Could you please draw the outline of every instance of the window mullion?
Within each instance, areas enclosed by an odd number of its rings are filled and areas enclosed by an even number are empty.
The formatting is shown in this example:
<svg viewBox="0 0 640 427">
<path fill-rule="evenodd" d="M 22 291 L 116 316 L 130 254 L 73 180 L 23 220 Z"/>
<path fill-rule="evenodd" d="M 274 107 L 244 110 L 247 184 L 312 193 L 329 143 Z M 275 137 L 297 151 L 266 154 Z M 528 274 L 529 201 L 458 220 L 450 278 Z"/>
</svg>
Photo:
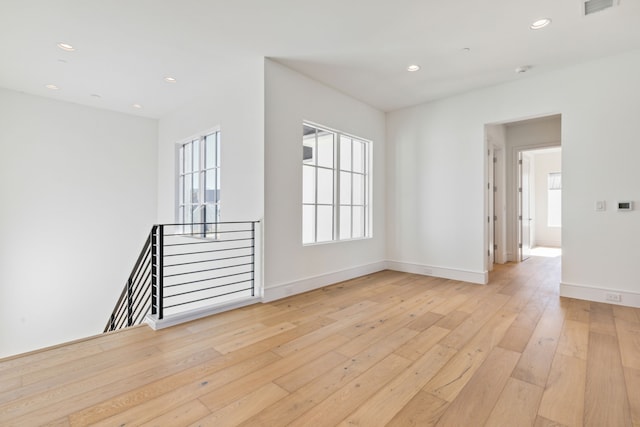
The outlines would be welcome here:
<svg viewBox="0 0 640 427">
<path fill-rule="evenodd" d="M 315 193 L 314 202 L 314 235 L 313 242 L 316 243 L 318 242 L 318 129 L 316 129 L 314 133 L 314 145 L 313 149 L 314 157 L 314 162 L 315 184 L 314 189 Z"/>
<path fill-rule="evenodd" d="M 353 202 L 354 196 L 354 172 L 353 174 L 354 169 L 353 165 L 354 157 L 354 142 L 351 138 L 350 147 L 351 153 L 350 176 L 351 180 L 350 185 L 351 186 L 350 191 L 350 202 L 349 200 L 350 206 L 350 238 L 353 238 L 354 232 L 354 200 Z"/>
<path fill-rule="evenodd" d="M 334 167 L 333 171 L 334 181 L 334 195 L 333 199 L 334 203 L 333 210 L 333 240 L 340 240 L 340 196 L 339 192 L 340 186 L 340 153 L 341 135 L 337 132 L 334 136 L 333 150 L 334 158 Z"/>
<path fill-rule="evenodd" d="M 364 150 L 363 161 L 363 188 L 364 194 L 362 194 L 363 216 L 362 223 L 363 231 L 363 235 L 367 236 L 368 218 L 368 211 L 367 207 L 368 197 L 368 185 L 369 185 L 367 177 L 368 177 L 368 148 L 367 144 L 363 144 L 362 146 Z"/>
<path fill-rule="evenodd" d="M 202 223 L 206 223 L 206 201 L 205 197 L 206 193 L 206 169 L 205 146 L 205 140 L 204 136 L 199 136 L 199 163 L 198 167 L 200 172 L 199 180 L 200 190 L 199 188 L 200 198 L 200 204 L 202 215 Z M 203 235 L 206 229 L 206 226 L 203 226 Z"/>
</svg>

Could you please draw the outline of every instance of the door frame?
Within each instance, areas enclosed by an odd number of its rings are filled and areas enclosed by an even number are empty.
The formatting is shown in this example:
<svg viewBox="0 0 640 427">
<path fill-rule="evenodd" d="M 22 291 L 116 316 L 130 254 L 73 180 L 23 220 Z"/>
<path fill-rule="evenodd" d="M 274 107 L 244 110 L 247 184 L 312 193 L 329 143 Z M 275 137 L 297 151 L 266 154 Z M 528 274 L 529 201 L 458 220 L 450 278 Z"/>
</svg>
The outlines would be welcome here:
<svg viewBox="0 0 640 427">
<path fill-rule="evenodd" d="M 510 162 L 511 163 L 510 167 L 512 171 L 512 176 L 516 182 L 512 187 L 511 196 L 513 197 L 513 201 L 516 205 L 513 211 L 516 220 L 512 221 L 513 227 L 511 230 L 511 241 L 510 243 L 515 250 L 515 262 L 521 262 L 522 256 L 522 250 L 520 247 L 520 224 L 518 217 L 520 209 L 519 204 L 519 161 L 522 152 L 539 150 L 545 148 L 562 147 L 561 141 L 554 141 L 550 142 L 545 142 L 537 144 L 533 144 L 513 147 Z"/>
<path fill-rule="evenodd" d="M 524 261 L 529 258 L 533 239 L 531 211 L 532 189 L 531 182 L 533 177 L 535 181 L 535 172 L 532 177 L 532 164 L 534 160 L 534 155 L 529 154 L 530 151 L 520 150 L 518 157 L 518 174 L 517 179 L 518 195 L 517 204 L 518 208 L 516 213 L 518 228 L 518 261 Z M 525 168 L 526 170 L 526 184 L 525 181 Z M 528 238 L 525 239 L 526 234 Z"/>
</svg>

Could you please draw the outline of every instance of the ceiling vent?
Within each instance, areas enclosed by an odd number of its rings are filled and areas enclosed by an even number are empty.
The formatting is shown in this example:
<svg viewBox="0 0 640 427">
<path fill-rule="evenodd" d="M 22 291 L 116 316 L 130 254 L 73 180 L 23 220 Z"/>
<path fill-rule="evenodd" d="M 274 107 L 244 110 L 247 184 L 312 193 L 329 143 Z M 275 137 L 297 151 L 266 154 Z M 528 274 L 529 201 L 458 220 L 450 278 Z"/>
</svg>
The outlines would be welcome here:
<svg viewBox="0 0 640 427">
<path fill-rule="evenodd" d="M 619 0 L 586 0 L 584 4 L 583 12 L 585 16 L 593 14 L 610 8 L 619 5 Z"/>
</svg>

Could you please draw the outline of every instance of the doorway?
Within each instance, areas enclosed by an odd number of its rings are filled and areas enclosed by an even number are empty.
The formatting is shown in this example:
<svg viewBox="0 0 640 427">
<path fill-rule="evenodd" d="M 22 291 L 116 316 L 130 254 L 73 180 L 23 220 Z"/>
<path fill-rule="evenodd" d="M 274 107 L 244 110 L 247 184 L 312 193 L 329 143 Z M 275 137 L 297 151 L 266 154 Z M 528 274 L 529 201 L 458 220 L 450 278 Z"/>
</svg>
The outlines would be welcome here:
<svg viewBox="0 0 640 427">
<path fill-rule="evenodd" d="M 550 256 L 561 253 L 561 220 L 562 214 L 561 207 L 562 193 L 561 147 L 518 151 L 518 235 L 519 261 L 524 261 L 531 256 Z"/>
<path fill-rule="evenodd" d="M 549 219 L 549 182 L 553 179 L 554 188 L 561 190 L 561 114 L 485 125 L 485 146 L 488 157 L 485 170 L 486 174 L 485 198 L 486 214 L 485 244 L 487 249 L 485 255 L 487 271 L 492 271 L 494 263 L 519 262 L 531 256 L 537 256 L 541 253 L 557 253 L 561 247 L 561 212 Z M 551 172 L 543 172 L 536 170 L 536 165 L 543 165 L 547 160 L 540 156 L 549 154 L 557 150 L 557 167 Z M 556 248 L 551 251 L 540 250 L 539 248 Z M 561 195 L 560 190 L 550 196 Z M 549 173 L 555 173 L 551 179 Z M 524 187 L 524 198 L 521 196 Z M 540 199 L 544 192 L 544 200 Z"/>
</svg>

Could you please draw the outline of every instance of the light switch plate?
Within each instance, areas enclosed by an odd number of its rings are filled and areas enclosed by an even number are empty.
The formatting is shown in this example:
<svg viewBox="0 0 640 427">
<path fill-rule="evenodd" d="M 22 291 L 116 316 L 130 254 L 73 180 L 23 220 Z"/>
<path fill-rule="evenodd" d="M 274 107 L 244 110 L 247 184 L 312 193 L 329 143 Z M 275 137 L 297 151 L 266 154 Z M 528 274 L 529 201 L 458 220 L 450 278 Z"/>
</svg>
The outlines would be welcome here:
<svg viewBox="0 0 640 427">
<path fill-rule="evenodd" d="M 605 211 L 606 209 L 606 201 L 596 201 L 595 204 L 595 210 L 598 211 Z"/>
</svg>

